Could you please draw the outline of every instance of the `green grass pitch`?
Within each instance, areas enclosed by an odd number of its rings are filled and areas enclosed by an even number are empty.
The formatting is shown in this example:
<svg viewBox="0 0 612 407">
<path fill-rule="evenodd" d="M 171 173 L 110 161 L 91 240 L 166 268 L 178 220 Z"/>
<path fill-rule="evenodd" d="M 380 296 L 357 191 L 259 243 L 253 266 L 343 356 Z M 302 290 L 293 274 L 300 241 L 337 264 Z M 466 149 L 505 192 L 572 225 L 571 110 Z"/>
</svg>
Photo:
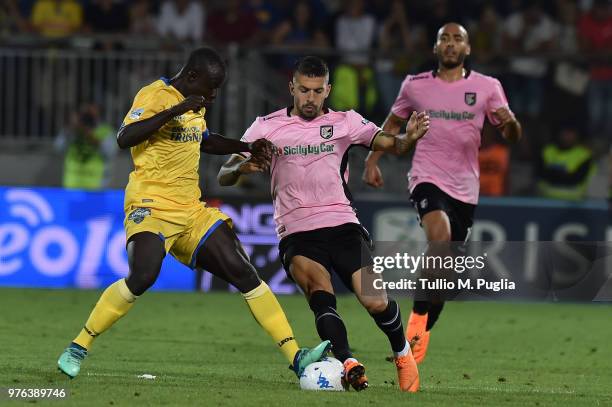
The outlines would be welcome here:
<svg viewBox="0 0 612 407">
<path fill-rule="evenodd" d="M 71 394 L 69 400 L 37 403 L 74 406 L 193 405 L 235 406 L 250 405 L 306 406 L 334 405 L 495 406 L 501 405 L 542 406 L 612 405 L 612 319 L 610 305 L 524 304 L 496 303 L 449 303 L 432 335 L 428 356 L 420 367 L 421 391 L 417 394 L 401 394 L 395 382 L 395 367 L 384 359 L 390 353 L 387 340 L 352 296 L 339 298 L 339 311 L 346 321 L 352 348 L 367 368 L 371 387 L 364 392 L 330 393 L 300 391 L 295 377 L 271 341 L 252 319 L 239 294 L 149 293 L 140 298 L 130 314 L 98 339 L 79 376 L 71 381 L 56 370 L 56 358 L 81 327 L 100 293 L 93 291 L 60 291 L 2 288 L 0 292 L 0 333 L 2 348 L 0 363 L 0 387 L 67 387 Z M 318 342 L 311 313 L 302 297 L 279 297 L 302 346 Z M 406 318 L 409 308 L 408 300 L 400 302 Z M 141 374 L 157 375 L 155 380 L 138 379 Z M 10 406 L 23 404 L 12 400 Z M 4 395 L 0 403 L 9 403 Z"/>
</svg>

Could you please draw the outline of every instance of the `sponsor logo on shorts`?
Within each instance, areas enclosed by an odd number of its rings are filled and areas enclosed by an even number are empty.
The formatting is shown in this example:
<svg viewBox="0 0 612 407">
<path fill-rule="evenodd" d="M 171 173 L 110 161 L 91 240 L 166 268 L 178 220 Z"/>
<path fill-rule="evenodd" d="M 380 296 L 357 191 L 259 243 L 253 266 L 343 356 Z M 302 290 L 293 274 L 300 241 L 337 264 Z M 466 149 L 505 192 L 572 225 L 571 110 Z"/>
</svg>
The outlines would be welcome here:
<svg viewBox="0 0 612 407">
<path fill-rule="evenodd" d="M 134 223 L 139 224 L 143 221 L 145 217 L 151 215 L 151 209 L 149 208 L 137 208 L 129 214 L 128 219 L 129 220 L 133 221 Z"/>
<path fill-rule="evenodd" d="M 323 125 L 325 126 L 320 126 L 320 136 L 325 139 L 330 139 L 333 135 L 333 126 L 329 125 Z"/>
<path fill-rule="evenodd" d="M 428 200 L 426 198 L 420 201 L 420 205 L 421 209 L 423 209 L 427 208 L 428 204 Z"/>
</svg>

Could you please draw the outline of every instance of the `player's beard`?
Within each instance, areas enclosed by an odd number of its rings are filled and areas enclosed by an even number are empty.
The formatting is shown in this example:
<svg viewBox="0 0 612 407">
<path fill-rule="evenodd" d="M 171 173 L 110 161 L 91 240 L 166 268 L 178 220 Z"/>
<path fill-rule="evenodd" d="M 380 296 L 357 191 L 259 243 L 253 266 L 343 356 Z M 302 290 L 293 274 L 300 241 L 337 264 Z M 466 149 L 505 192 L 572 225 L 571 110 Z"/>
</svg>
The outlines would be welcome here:
<svg viewBox="0 0 612 407">
<path fill-rule="evenodd" d="M 458 54 L 457 55 L 457 59 L 454 61 L 445 61 L 442 54 L 439 58 L 439 64 L 446 69 L 451 69 L 456 68 L 464 64 L 466 58 L 466 54 L 464 53 L 460 53 Z"/>
<path fill-rule="evenodd" d="M 298 110 L 300 117 L 306 120 L 311 120 L 317 117 L 319 114 L 321 110 L 321 106 L 317 107 L 316 105 L 312 104 L 305 104 L 301 106 L 300 106 Z M 304 109 L 307 107 L 311 107 L 313 109 L 306 110 Z"/>
</svg>

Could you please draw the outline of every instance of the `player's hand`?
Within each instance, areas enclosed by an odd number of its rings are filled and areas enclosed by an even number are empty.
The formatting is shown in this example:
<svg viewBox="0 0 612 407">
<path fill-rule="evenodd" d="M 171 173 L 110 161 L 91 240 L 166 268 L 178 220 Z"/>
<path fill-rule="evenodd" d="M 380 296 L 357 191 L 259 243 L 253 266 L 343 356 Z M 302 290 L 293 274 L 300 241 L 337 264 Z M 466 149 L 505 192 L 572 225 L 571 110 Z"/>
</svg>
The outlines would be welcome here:
<svg viewBox="0 0 612 407">
<path fill-rule="evenodd" d="M 181 102 L 172 108 L 175 115 L 179 115 L 185 113 L 189 111 L 193 111 L 195 113 L 199 112 L 204 106 L 206 100 L 204 96 L 190 95 Z"/>
<path fill-rule="evenodd" d="M 245 160 L 238 166 L 237 170 L 241 175 L 259 172 L 267 172 L 269 169 L 270 161 L 260 161 L 255 159 L 251 156 Z"/>
<path fill-rule="evenodd" d="M 254 160 L 263 163 L 267 162 L 269 163 L 274 155 L 278 155 L 277 154 L 278 149 L 273 143 L 266 139 L 261 138 L 251 143 L 250 147 L 250 151 Z"/>
<path fill-rule="evenodd" d="M 362 178 L 362 179 L 366 184 L 375 188 L 381 188 L 384 184 L 383 176 L 377 164 L 371 165 L 366 165 Z"/>
<path fill-rule="evenodd" d="M 497 125 L 498 129 L 499 127 L 503 127 L 507 124 L 515 120 L 514 116 L 507 107 L 500 107 L 500 108 L 491 112 L 493 117 L 497 120 L 499 124 Z"/>
<path fill-rule="evenodd" d="M 418 112 L 413 112 L 410 117 L 407 124 L 406 131 L 407 136 L 414 141 L 416 141 L 423 137 L 429 129 L 430 123 L 430 119 L 428 115 L 424 112 L 416 113 Z"/>
</svg>

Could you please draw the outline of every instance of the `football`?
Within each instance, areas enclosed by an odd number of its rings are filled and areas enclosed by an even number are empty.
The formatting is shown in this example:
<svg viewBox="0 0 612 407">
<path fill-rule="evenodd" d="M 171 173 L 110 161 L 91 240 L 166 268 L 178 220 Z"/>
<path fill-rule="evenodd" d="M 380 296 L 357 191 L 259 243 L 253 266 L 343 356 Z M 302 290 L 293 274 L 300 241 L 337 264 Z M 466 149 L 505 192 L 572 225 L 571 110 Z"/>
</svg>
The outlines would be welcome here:
<svg viewBox="0 0 612 407">
<path fill-rule="evenodd" d="M 337 359 L 330 357 L 326 357 L 320 361 L 308 365 L 300 377 L 300 387 L 304 390 L 331 391 L 342 391 L 346 390 L 343 380 L 344 371 L 343 364 Z"/>
</svg>

